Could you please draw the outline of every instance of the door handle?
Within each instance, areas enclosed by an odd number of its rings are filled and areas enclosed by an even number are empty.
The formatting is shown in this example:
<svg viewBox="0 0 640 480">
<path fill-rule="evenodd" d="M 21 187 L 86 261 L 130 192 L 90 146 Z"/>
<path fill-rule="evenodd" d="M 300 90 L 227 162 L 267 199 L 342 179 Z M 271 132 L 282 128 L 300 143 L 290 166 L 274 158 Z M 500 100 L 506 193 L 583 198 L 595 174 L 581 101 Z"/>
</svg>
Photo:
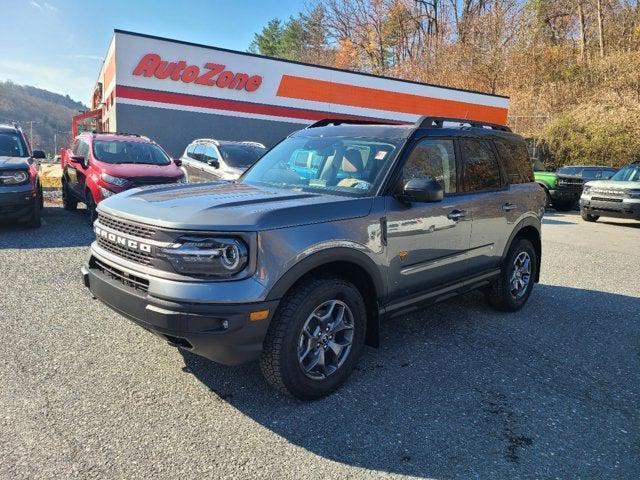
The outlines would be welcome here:
<svg viewBox="0 0 640 480">
<path fill-rule="evenodd" d="M 514 204 L 510 203 L 506 203 L 502 205 L 502 209 L 505 211 L 510 211 L 515 209 L 518 207 Z"/>
<path fill-rule="evenodd" d="M 448 219 L 452 220 L 457 221 L 463 218 L 465 218 L 466 214 L 467 213 L 463 210 L 456 210 L 458 209 L 451 211 L 447 216 Z"/>
</svg>

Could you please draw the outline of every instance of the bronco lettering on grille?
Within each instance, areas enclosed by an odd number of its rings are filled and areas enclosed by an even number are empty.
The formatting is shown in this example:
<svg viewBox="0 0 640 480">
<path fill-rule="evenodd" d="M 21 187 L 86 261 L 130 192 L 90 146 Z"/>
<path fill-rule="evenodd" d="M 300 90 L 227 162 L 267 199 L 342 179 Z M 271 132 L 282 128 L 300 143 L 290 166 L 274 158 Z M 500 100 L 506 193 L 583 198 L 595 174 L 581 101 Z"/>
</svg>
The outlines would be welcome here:
<svg viewBox="0 0 640 480">
<path fill-rule="evenodd" d="M 103 229 L 97 226 L 94 227 L 96 236 L 100 237 L 109 241 L 130 249 L 147 253 L 151 253 L 151 245 L 139 242 L 116 234 Z"/>
</svg>

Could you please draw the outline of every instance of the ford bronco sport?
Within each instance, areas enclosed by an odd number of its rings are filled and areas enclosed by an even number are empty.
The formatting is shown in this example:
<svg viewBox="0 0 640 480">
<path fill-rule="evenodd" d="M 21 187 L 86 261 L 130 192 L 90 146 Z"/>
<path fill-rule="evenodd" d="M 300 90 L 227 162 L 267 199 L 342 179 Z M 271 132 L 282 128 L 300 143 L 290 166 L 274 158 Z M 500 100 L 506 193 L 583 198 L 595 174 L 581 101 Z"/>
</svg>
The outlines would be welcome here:
<svg viewBox="0 0 640 480">
<path fill-rule="evenodd" d="M 183 182 L 184 174 L 177 163 L 172 161 L 160 146 L 148 138 L 133 134 L 95 133 L 85 132 L 76 137 L 70 149 L 62 151 L 61 164 L 63 170 L 62 181 L 62 193 L 64 209 L 75 211 L 79 202 L 86 203 L 88 220 L 92 223 L 96 217 L 96 206 L 105 198 L 137 186 Z"/>
<path fill-rule="evenodd" d="M 365 124 L 342 120 L 323 120 L 293 134 L 271 149 L 237 181 L 137 188 L 100 203 L 90 256 L 83 270 L 84 282 L 95 298 L 173 345 L 227 365 L 258 359 L 267 381 L 280 390 L 302 399 L 316 399 L 336 389 L 351 373 L 365 344 L 378 345 L 379 321 L 475 289 L 483 289 L 491 306 L 511 312 L 524 306 L 539 275 L 541 252 L 540 226 L 545 204 L 544 192 L 535 182 L 525 142 L 505 127 L 425 117 L 415 125 Z M 302 176 L 292 166 L 300 151 L 312 156 L 312 171 Z"/>
<path fill-rule="evenodd" d="M 595 222 L 602 216 L 640 220 L 640 162 L 635 162 L 624 167 L 608 180 L 597 180 L 589 182 L 585 185 L 580 201 L 580 209 L 582 218 L 588 222 Z"/>
<path fill-rule="evenodd" d="M 43 205 L 43 197 L 38 168 L 38 160 L 45 158 L 45 153 L 40 150 L 31 151 L 21 129 L 14 125 L 0 125 L 0 220 L 8 220 L 25 222 L 31 227 L 38 228 L 41 224 L 41 213 Z"/>
</svg>

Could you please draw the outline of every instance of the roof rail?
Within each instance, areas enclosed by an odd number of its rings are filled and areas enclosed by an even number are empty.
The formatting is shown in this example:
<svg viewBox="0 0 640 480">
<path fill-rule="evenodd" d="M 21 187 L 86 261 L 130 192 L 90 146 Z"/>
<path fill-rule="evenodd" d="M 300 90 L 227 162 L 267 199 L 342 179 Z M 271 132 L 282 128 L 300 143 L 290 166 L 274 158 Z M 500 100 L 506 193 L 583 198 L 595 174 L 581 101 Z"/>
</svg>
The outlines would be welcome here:
<svg viewBox="0 0 640 480">
<path fill-rule="evenodd" d="M 148 138 L 136 133 L 119 132 L 101 131 L 97 130 L 93 130 L 89 133 L 96 135 L 94 134 L 107 134 L 112 135 L 129 136 L 133 136 L 143 138 Z"/>
<path fill-rule="evenodd" d="M 219 147 L 220 143 L 217 139 L 209 138 L 199 138 L 191 141 L 190 144 L 198 142 L 214 143 L 213 144 Z"/>
<path fill-rule="evenodd" d="M 416 128 L 443 128 L 444 122 L 450 122 L 454 123 L 467 124 L 472 127 L 481 128 L 490 128 L 494 130 L 498 130 L 507 132 L 511 132 L 510 128 L 506 126 L 487 122 L 467 119 L 445 117 L 429 116 L 421 116 L 415 123 Z"/>
<path fill-rule="evenodd" d="M 380 120 L 355 119 L 333 118 L 327 118 L 318 121 L 306 127 L 306 129 L 322 127 L 332 125 L 337 126 L 343 124 L 366 125 L 397 125 L 399 122 Z"/>
</svg>

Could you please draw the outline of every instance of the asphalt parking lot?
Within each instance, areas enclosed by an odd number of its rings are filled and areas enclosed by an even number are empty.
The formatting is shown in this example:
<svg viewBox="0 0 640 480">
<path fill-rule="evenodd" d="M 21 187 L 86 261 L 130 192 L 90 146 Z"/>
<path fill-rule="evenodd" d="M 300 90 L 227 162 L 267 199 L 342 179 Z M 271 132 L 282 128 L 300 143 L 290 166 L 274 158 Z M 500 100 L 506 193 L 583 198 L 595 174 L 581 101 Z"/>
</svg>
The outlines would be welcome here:
<svg viewBox="0 0 640 480">
<path fill-rule="evenodd" d="M 548 215 L 544 223 L 542 278 L 526 308 L 517 314 L 498 314 L 487 307 L 479 294 L 471 294 L 385 324 L 381 349 L 367 349 L 352 379 L 338 393 L 315 403 L 304 403 L 283 397 L 266 386 L 256 364 L 233 368 L 220 366 L 172 348 L 89 298 L 78 275 L 93 235 L 81 216 L 51 205 L 45 210 L 43 227 L 36 231 L 13 226 L 0 226 L 0 358 L 0 478 L 314 478 L 378 477 L 390 474 L 433 478 L 639 478 L 640 466 L 640 222 L 613 221 L 583 222 L 577 213 Z"/>
</svg>

